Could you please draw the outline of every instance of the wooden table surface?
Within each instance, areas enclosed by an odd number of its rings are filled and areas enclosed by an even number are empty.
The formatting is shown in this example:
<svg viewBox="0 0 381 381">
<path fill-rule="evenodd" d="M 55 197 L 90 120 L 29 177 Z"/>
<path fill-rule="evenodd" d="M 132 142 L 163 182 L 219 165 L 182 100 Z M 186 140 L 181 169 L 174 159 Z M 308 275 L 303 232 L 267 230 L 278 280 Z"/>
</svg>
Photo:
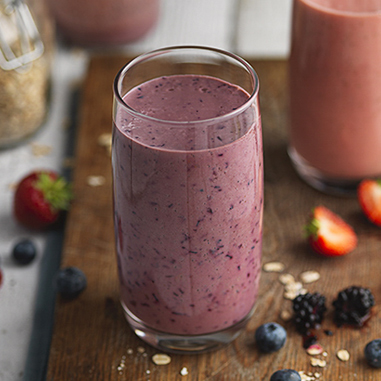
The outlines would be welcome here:
<svg viewBox="0 0 381 381">
<path fill-rule="evenodd" d="M 291 302 L 283 297 L 284 286 L 278 280 L 279 274 L 262 272 L 257 309 L 246 330 L 235 342 L 215 352 L 199 355 L 170 355 L 172 360 L 169 365 L 155 365 L 151 358 L 158 351 L 141 341 L 128 326 L 119 303 L 112 214 L 111 173 L 110 156 L 98 141 L 100 134 L 111 132 L 112 82 L 117 72 L 130 58 L 114 56 L 92 58 L 84 86 L 78 130 L 74 178 L 75 199 L 68 216 L 62 266 L 76 266 L 84 270 L 88 279 L 88 288 L 76 299 L 69 302 L 57 298 L 54 329 L 46 380 L 129 380 L 133 381 L 146 380 L 159 381 L 182 380 L 269 380 L 272 373 L 278 369 L 291 368 L 315 375 L 309 380 L 337 381 L 366 381 L 381 380 L 381 371 L 369 367 L 364 360 L 363 349 L 367 342 L 380 336 L 381 326 L 379 302 L 381 298 L 381 262 L 378 258 L 381 251 L 381 231 L 364 219 L 355 198 L 340 198 L 319 193 L 302 182 L 294 172 L 286 153 L 287 135 L 287 82 L 285 61 L 252 61 L 260 79 L 260 98 L 263 121 L 265 168 L 265 193 L 263 263 L 280 260 L 285 266 L 284 273 L 292 274 L 296 279 L 302 271 L 315 270 L 321 274 L 320 280 L 305 286 L 311 292 L 319 291 L 327 297 L 328 312 L 319 335 L 319 342 L 325 349 L 327 356 L 316 356 L 326 361 L 326 367 L 311 366 L 311 358 L 303 348 L 301 336 L 296 333 L 291 322 L 282 321 L 280 315 L 283 310 L 290 310 Z M 342 258 L 328 259 L 320 257 L 311 252 L 303 236 L 303 227 L 310 209 L 321 203 L 339 214 L 353 226 L 359 237 L 359 246 L 354 252 Z M 351 285 L 369 287 L 375 296 L 376 305 L 369 323 L 361 329 L 336 328 L 332 321 L 332 302 L 339 291 Z M 274 320 L 287 328 L 288 338 L 285 347 L 273 354 L 264 355 L 257 350 L 253 334 L 260 324 Z M 104 176 L 105 184 L 96 187 L 87 185 L 89 176 Z M 340 361 L 336 356 L 338 349 L 347 349 L 351 356 L 348 362 Z M 189 374 L 184 376 L 179 373 L 184 366 Z M 324 335 L 323 330 L 332 330 L 333 336 Z"/>
</svg>

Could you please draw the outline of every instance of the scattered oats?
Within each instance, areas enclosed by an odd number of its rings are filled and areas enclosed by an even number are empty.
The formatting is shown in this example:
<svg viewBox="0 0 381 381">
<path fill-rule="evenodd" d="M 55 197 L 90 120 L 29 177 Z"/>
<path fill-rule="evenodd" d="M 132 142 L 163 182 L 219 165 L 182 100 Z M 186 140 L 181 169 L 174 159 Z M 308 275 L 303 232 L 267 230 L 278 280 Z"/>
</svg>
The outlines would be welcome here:
<svg viewBox="0 0 381 381">
<path fill-rule="evenodd" d="M 290 283 L 285 286 L 284 298 L 289 300 L 293 300 L 294 299 L 299 295 L 303 295 L 307 293 L 308 291 L 307 289 L 303 288 L 301 283 L 299 282 L 293 282 L 295 283 Z"/>
<path fill-rule="evenodd" d="M 307 354 L 313 356 L 319 355 L 323 353 L 323 349 L 321 345 L 319 344 L 314 344 L 312 345 L 306 349 Z"/>
<path fill-rule="evenodd" d="M 151 373 L 150 370 L 146 370 L 146 374 L 150 374 Z"/>
<path fill-rule="evenodd" d="M 299 292 L 292 291 L 288 291 L 283 294 L 284 298 L 288 300 L 294 300 L 299 294 Z"/>
<path fill-rule="evenodd" d="M 310 363 L 312 364 L 310 365 L 316 367 L 320 367 L 322 368 L 326 366 L 327 365 L 326 361 L 321 359 L 315 358 L 311 358 Z"/>
<path fill-rule="evenodd" d="M 188 375 L 188 369 L 185 367 L 183 367 L 180 372 L 181 376 L 185 376 Z"/>
<path fill-rule="evenodd" d="M 281 319 L 286 322 L 287 321 L 291 320 L 291 319 L 293 315 L 291 311 L 287 310 L 283 310 L 280 315 Z"/>
<path fill-rule="evenodd" d="M 98 138 L 98 144 L 106 149 L 109 154 L 111 154 L 112 140 L 112 134 L 110 133 L 102 133 Z"/>
<path fill-rule="evenodd" d="M 165 354 L 156 354 L 152 356 L 152 361 L 157 365 L 166 365 L 170 363 L 171 361 L 171 357 Z"/>
<path fill-rule="evenodd" d="M 288 292 L 295 292 L 299 291 L 303 289 L 303 286 L 301 282 L 291 282 L 286 284 L 285 285 L 285 291 Z"/>
<path fill-rule="evenodd" d="M 286 285 L 290 283 L 295 283 L 295 281 L 294 277 L 290 274 L 281 274 L 279 277 L 279 281 L 284 285 Z"/>
<path fill-rule="evenodd" d="M 142 357 L 147 357 L 147 353 L 145 351 L 142 355 Z"/>
<path fill-rule="evenodd" d="M 125 356 L 123 356 L 120 363 L 117 368 L 118 371 L 121 372 L 125 369 Z"/>
<path fill-rule="evenodd" d="M 145 348 L 140 346 L 137 348 L 137 352 L 141 354 L 145 352 Z"/>
<path fill-rule="evenodd" d="M 317 380 L 318 379 L 321 377 L 321 374 L 317 372 L 315 374 L 314 372 L 314 376 Z"/>
<path fill-rule="evenodd" d="M 315 379 L 315 378 L 310 376 L 306 374 L 302 371 L 298 372 L 302 380 L 303 381 L 314 381 Z"/>
<path fill-rule="evenodd" d="M 283 263 L 279 262 L 269 262 L 263 265 L 263 270 L 266 272 L 277 272 L 279 273 L 283 271 L 285 267 Z"/>
<path fill-rule="evenodd" d="M 99 134 L 98 140 L 98 144 L 101 146 L 107 146 L 111 145 L 112 141 L 112 134 L 110 133 L 104 133 L 100 135 Z"/>
<path fill-rule="evenodd" d="M 307 284 L 312 283 L 320 279 L 320 274 L 316 271 L 312 271 L 306 271 L 300 274 L 300 276 L 299 276 L 302 282 Z"/>
<path fill-rule="evenodd" d="M 302 283 L 298 282 L 290 282 L 285 285 L 285 289 L 284 296 L 286 299 L 292 300 L 296 298 L 301 292 L 299 291 L 303 290 L 303 288 Z"/>
<path fill-rule="evenodd" d="M 327 352 L 323 352 L 322 356 L 323 355 L 325 357 L 329 356 L 328 355 L 328 353 Z"/>
<path fill-rule="evenodd" d="M 35 142 L 33 142 L 29 145 L 31 145 L 32 154 L 37 157 L 46 156 L 50 154 L 52 150 L 52 147 L 47 145 L 42 144 Z"/>
<path fill-rule="evenodd" d="M 127 351 L 127 354 L 131 355 L 132 353 L 133 355 L 133 349 L 129 348 Z"/>
<path fill-rule="evenodd" d="M 350 355 L 348 351 L 344 349 L 340 349 L 336 354 L 338 359 L 344 362 L 349 361 L 350 357 Z"/>
<path fill-rule="evenodd" d="M 87 179 L 87 183 L 89 186 L 96 187 L 101 186 L 105 184 L 105 177 L 103 176 L 88 176 Z"/>
</svg>

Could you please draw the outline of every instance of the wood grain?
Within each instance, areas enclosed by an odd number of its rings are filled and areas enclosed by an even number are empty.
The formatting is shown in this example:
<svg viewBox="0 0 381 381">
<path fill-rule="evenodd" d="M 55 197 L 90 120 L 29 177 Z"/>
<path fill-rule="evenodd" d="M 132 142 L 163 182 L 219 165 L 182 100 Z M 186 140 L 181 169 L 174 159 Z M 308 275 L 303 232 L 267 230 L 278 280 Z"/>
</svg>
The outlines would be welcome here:
<svg viewBox="0 0 381 381">
<path fill-rule="evenodd" d="M 309 357 L 302 346 L 302 340 L 289 322 L 285 323 L 280 318 L 280 311 L 290 308 L 291 302 L 283 298 L 283 287 L 278 280 L 279 274 L 263 272 L 256 312 L 244 333 L 233 343 L 218 351 L 201 355 L 171 355 L 171 364 L 164 366 L 156 366 L 150 359 L 157 351 L 137 338 L 127 325 L 119 304 L 112 215 L 111 174 L 110 157 L 97 141 L 100 134 L 111 131 L 112 81 L 117 72 L 130 58 L 114 56 L 104 57 L 92 58 L 83 91 L 80 122 L 78 128 L 74 185 L 75 199 L 68 217 L 62 265 L 79 266 L 88 276 L 88 286 L 78 299 L 68 302 L 57 299 L 53 337 L 46 380 L 152 380 L 157 381 L 180 380 L 224 381 L 231 380 L 268 380 L 276 369 L 288 368 L 320 374 L 319 380 L 373 381 L 381 379 L 381 373 L 366 365 L 363 355 L 364 344 L 378 336 L 381 329 L 380 309 L 377 304 L 381 299 L 380 278 L 381 262 L 378 257 L 381 250 L 381 231 L 365 220 L 355 199 L 330 196 L 315 191 L 301 181 L 294 172 L 286 153 L 287 135 L 287 66 L 285 61 L 253 61 L 261 82 L 260 98 L 263 120 L 265 167 L 265 201 L 263 262 L 280 261 L 286 265 L 285 271 L 297 277 L 304 270 L 318 270 L 322 279 L 307 286 L 310 292 L 319 291 L 327 297 L 328 312 L 318 340 L 327 352 L 327 366 L 323 368 L 311 367 Z M 305 242 L 302 229 L 311 208 L 318 204 L 323 204 L 335 211 L 352 224 L 359 236 L 359 246 L 351 255 L 336 259 L 324 259 L 312 253 Z M 370 322 L 363 329 L 336 328 L 332 322 L 332 301 L 340 290 L 354 284 L 371 288 L 376 298 L 376 306 Z M 284 348 L 275 354 L 265 355 L 258 352 L 254 340 L 254 331 L 259 325 L 269 321 L 275 321 L 285 325 L 289 337 Z M 98 187 L 89 187 L 87 178 L 94 175 L 105 177 L 105 185 Z M 348 362 L 337 360 L 335 353 L 342 348 L 347 349 L 352 356 Z M 188 376 L 180 376 L 180 370 L 185 366 L 188 370 Z M 324 329 L 333 330 L 333 337 L 323 334 Z"/>
</svg>

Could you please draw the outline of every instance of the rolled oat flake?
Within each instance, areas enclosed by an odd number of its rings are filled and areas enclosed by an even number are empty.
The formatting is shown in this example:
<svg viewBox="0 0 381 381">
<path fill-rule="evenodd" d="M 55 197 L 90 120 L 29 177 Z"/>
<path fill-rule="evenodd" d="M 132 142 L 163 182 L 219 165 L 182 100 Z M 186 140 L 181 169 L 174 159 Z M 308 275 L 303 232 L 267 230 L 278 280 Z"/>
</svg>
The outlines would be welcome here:
<svg viewBox="0 0 381 381">
<path fill-rule="evenodd" d="M 152 361 L 157 365 L 166 365 L 170 363 L 171 361 L 171 357 L 166 354 L 158 353 L 152 356 Z"/>
</svg>

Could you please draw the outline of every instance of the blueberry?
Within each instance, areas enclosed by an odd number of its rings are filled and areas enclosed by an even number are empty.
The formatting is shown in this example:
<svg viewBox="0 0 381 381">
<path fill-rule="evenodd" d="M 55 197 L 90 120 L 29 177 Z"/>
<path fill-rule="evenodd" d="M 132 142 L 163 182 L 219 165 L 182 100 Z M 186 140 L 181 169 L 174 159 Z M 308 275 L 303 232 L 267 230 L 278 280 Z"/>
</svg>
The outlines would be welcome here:
<svg viewBox="0 0 381 381">
<path fill-rule="evenodd" d="M 17 263 L 22 265 L 26 265 L 32 262 L 36 256 L 37 254 L 37 250 L 35 244 L 29 239 L 24 239 L 15 244 L 12 251 L 12 255 L 14 259 Z"/>
<path fill-rule="evenodd" d="M 294 370 L 288 369 L 282 369 L 284 370 L 279 370 L 274 373 L 273 374 L 270 379 L 270 381 L 301 381 L 301 378 L 298 372 Z"/>
<path fill-rule="evenodd" d="M 381 368 L 381 339 L 375 339 L 367 344 L 364 350 L 364 352 L 366 360 L 370 366 L 377 368 Z"/>
<path fill-rule="evenodd" d="M 56 281 L 57 289 L 63 298 L 68 299 L 72 299 L 76 297 L 86 288 L 87 284 L 87 280 L 85 274 L 79 269 L 75 267 L 67 267 L 60 270 L 59 271 L 56 277 Z"/>
<path fill-rule="evenodd" d="M 255 333 L 255 339 L 258 346 L 261 351 L 265 353 L 269 353 L 277 351 L 283 347 L 286 341 L 287 335 L 286 330 L 282 326 L 278 324 L 273 322 L 269 322 L 260 326 Z"/>
</svg>

